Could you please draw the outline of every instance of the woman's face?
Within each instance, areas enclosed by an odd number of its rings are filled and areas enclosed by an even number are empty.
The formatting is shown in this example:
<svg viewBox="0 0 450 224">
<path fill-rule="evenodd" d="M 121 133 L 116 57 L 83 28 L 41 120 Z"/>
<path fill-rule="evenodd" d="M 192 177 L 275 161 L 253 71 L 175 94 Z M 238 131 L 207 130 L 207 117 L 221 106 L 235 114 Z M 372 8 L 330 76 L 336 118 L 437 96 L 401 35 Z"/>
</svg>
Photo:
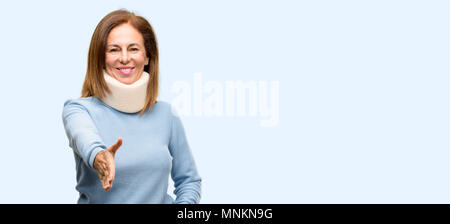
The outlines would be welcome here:
<svg viewBox="0 0 450 224">
<path fill-rule="evenodd" d="M 141 33 L 129 23 L 125 23 L 120 25 L 119 25 L 112 29 L 107 38 L 106 54 L 105 58 L 105 69 L 108 75 L 125 84 L 131 84 L 138 80 L 141 76 L 145 65 L 149 64 L 149 59 L 146 55 L 143 37 Z"/>
</svg>

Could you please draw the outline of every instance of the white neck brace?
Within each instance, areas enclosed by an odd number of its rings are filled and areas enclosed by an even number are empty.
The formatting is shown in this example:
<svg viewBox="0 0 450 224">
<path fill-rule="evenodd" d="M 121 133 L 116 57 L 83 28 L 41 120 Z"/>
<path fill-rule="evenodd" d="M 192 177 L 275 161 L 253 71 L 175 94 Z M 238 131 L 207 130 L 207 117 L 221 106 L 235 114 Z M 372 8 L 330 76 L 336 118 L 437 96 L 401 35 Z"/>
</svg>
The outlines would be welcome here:
<svg viewBox="0 0 450 224">
<path fill-rule="evenodd" d="M 106 95 L 102 101 L 113 108 L 122 112 L 129 113 L 134 113 L 139 111 L 144 108 L 146 97 L 147 91 L 147 87 L 149 80 L 149 74 L 144 70 L 140 78 L 140 79 L 129 85 L 120 82 L 114 78 L 109 75 L 104 71 L 104 78 L 109 89 L 111 90 L 111 94 L 106 93 Z"/>
</svg>

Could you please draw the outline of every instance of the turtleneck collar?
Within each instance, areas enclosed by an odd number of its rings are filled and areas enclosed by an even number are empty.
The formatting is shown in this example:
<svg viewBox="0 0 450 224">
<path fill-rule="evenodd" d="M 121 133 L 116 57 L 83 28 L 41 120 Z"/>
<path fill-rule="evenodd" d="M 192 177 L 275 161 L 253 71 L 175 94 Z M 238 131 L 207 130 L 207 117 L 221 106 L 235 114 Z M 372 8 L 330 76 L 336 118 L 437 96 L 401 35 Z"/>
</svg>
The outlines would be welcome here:
<svg viewBox="0 0 450 224">
<path fill-rule="evenodd" d="M 111 91 L 111 95 L 107 93 L 102 101 L 113 108 L 119 111 L 127 113 L 135 113 L 143 109 L 146 100 L 148 81 L 149 83 L 149 74 L 144 70 L 140 78 L 140 79 L 129 85 L 120 82 L 106 73 L 105 70 L 103 74 L 105 80 L 108 87 Z"/>
</svg>

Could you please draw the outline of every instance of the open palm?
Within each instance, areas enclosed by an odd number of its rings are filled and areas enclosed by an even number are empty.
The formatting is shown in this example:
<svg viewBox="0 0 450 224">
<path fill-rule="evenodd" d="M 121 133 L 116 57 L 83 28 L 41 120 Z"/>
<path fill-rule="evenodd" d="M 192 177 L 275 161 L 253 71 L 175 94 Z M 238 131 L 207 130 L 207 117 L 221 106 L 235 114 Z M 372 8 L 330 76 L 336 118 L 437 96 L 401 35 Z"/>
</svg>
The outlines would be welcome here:
<svg viewBox="0 0 450 224">
<path fill-rule="evenodd" d="M 115 143 L 109 147 L 105 150 L 99 152 L 96 156 L 94 160 L 94 168 L 97 172 L 102 185 L 105 191 L 107 191 L 111 189 L 115 174 L 115 160 L 114 160 L 116 152 L 122 144 L 122 138 L 119 138 L 116 143 Z"/>
</svg>

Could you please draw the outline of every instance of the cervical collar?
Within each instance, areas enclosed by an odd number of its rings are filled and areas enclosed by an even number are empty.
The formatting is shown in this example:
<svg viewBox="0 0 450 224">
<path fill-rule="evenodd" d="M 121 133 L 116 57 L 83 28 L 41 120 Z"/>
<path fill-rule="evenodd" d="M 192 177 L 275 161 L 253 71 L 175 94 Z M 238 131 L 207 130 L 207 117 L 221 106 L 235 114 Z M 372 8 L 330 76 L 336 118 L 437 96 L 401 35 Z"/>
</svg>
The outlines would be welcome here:
<svg viewBox="0 0 450 224">
<path fill-rule="evenodd" d="M 129 85 L 120 82 L 114 78 L 109 75 L 104 71 L 104 78 L 108 87 L 111 91 L 111 94 L 107 93 L 106 94 L 102 101 L 113 108 L 122 112 L 129 113 L 134 113 L 139 111 L 144 108 L 146 97 L 147 91 L 147 87 L 149 80 L 149 74 L 144 70 L 140 78 L 140 79 Z"/>
</svg>

